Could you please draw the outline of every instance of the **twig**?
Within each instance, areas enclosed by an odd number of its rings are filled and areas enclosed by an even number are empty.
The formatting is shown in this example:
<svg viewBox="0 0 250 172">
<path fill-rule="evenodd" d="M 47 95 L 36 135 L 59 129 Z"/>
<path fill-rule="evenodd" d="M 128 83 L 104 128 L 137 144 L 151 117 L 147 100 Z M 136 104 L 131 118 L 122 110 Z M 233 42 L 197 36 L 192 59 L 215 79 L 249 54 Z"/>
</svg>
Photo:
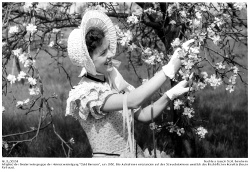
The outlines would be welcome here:
<svg viewBox="0 0 250 172">
<path fill-rule="evenodd" d="M 73 149 L 70 147 L 68 143 L 63 140 L 65 139 L 61 139 L 63 138 L 56 132 L 54 124 L 52 124 L 54 132 L 59 139 L 61 140 L 63 146 L 64 143 L 68 148 L 68 156 L 65 151 L 64 149 L 65 154 L 66 157 L 69 157 L 70 153 Z M 63 147 L 62 145 L 63 149 L 65 148 Z"/>
<path fill-rule="evenodd" d="M 6 135 L 2 135 L 2 138 L 5 138 L 15 136 L 23 135 L 35 132 L 37 132 L 38 129 L 34 129 L 32 130 L 31 130 L 19 133 L 10 134 Z M 42 127 L 41 126 L 39 130 L 42 130 L 48 127 L 52 122 L 51 120 L 49 123 Z M 10 142 L 9 140 L 8 142 Z M 14 140 L 13 142 L 15 142 Z"/>
</svg>

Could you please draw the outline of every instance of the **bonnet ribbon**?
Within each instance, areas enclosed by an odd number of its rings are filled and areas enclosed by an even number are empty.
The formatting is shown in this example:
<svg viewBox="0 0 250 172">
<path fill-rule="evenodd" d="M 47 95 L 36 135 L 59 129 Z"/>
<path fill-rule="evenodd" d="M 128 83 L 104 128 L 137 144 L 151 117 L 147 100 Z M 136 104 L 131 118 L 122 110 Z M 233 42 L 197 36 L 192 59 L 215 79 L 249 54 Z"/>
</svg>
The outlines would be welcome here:
<svg viewBox="0 0 250 172">
<path fill-rule="evenodd" d="M 130 114 L 128 110 L 127 103 L 127 95 L 125 92 L 123 100 L 123 134 L 125 138 L 125 123 L 127 123 L 128 138 L 127 143 L 127 144 L 129 148 L 129 157 L 135 157 L 135 152 L 134 147 L 135 149 L 134 142 L 134 117 L 133 110 L 131 110 L 132 113 Z"/>
<path fill-rule="evenodd" d="M 119 72 L 116 68 L 117 67 L 113 67 L 109 73 L 108 78 L 110 82 L 111 83 L 113 88 L 117 90 L 119 92 L 127 88 L 130 84 L 127 83 Z"/>
<path fill-rule="evenodd" d="M 133 111 L 132 109 L 130 114 L 129 111 L 127 104 L 127 93 L 124 94 L 123 103 L 123 134 L 125 138 L 125 131 L 126 125 L 127 123 L 127 128 L 128 134 L 127 145 L 129 148 L 129 156 L 131 157 L 135 157 L 135 152 L 134 147 L 135 149 L 134 138 L 134 116 Z M 129 90 L 127 89 L 130 85 L 130 84 L 126 82 L 122 76 L 117 69 L 113 61 L 112 62 L 113 66 L 115 66 L 115 67 L 112 68 L 109 73 L 109 77 L 108 77 L 113 88 L 117 90 L 119 92 L 123 90 Z"/>
</svg>

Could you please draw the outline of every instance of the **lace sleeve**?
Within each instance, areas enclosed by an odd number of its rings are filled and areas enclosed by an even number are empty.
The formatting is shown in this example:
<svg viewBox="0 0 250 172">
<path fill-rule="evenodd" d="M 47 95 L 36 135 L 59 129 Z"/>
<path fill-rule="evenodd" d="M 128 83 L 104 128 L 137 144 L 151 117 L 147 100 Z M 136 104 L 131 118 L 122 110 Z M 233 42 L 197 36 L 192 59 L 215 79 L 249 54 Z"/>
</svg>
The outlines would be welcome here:
<svg viewBox="0 0 250 172">
<path fill-rule="evenodd" d="M 82 119 L 87 120 L 88 115 L 91 114 L 95 119 L 99 119 L 103 117 L 108 113 L 101 112 L 101 108 L 107 97 L 113 94 L 108 84 L 99 83 L 93 82 L 84 82 L 79 85 L 75 87 L 71 90 L 69 94 L 69 98 L 67 100 L 66 115 L 71 115 L 77 119 L 81 118 Z"/>
</svg>

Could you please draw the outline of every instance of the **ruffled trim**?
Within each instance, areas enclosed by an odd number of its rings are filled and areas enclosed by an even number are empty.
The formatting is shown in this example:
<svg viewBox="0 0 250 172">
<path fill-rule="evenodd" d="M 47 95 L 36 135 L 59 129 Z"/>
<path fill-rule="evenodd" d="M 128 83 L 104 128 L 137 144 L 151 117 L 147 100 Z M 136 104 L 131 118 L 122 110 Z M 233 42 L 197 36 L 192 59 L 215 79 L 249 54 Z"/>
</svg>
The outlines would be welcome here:
<svg viewBox="0 0 250 172">
<path fill-rule="evenodd" d="M 88 115 L 91 114 L 95 119 L 99 119 L 103 117 L 108 113 L 101 112 L 101 108 L 107 96 L 113 93 L 107 83 L 99 83 L 91 81 L 86 78 L 82 81 L 69 92 L 69 98 L 67 99 L 66 116 L 71 115 L 77 119 L 82 119 L 87 120 Z"/>
</svg>

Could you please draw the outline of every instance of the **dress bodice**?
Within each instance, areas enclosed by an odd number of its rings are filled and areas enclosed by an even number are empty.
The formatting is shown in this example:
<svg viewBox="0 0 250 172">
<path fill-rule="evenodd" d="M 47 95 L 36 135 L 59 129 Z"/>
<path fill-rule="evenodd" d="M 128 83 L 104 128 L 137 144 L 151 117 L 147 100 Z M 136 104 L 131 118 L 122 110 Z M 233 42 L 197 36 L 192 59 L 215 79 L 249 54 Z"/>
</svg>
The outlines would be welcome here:
<svg viewBox="0 0 250 172">
<path fill-rule="evenodd" d="M 80 123 L 87 135 L 92 148 L 93 152 L 103 152 L 107 153 L 120 154 L 124 153 L 128 149 L 127 142 L 127 138 L 128 134 L 127 129 L 123 130 L 123 120 L 122 111 L 116 111 L 107 113 L 101 112 L 101 107 L 108 96 L 119 92 L 112 90 L 109 84 L 105 82 L 103 83 L 94 81 L 90 79 L 83 77 L 79 84 L 72 89 L 69 93 L 69 97 L 67 100 L 66 115 L 71 115 L 77 119 L 78 119 Z"/>
</svg>

